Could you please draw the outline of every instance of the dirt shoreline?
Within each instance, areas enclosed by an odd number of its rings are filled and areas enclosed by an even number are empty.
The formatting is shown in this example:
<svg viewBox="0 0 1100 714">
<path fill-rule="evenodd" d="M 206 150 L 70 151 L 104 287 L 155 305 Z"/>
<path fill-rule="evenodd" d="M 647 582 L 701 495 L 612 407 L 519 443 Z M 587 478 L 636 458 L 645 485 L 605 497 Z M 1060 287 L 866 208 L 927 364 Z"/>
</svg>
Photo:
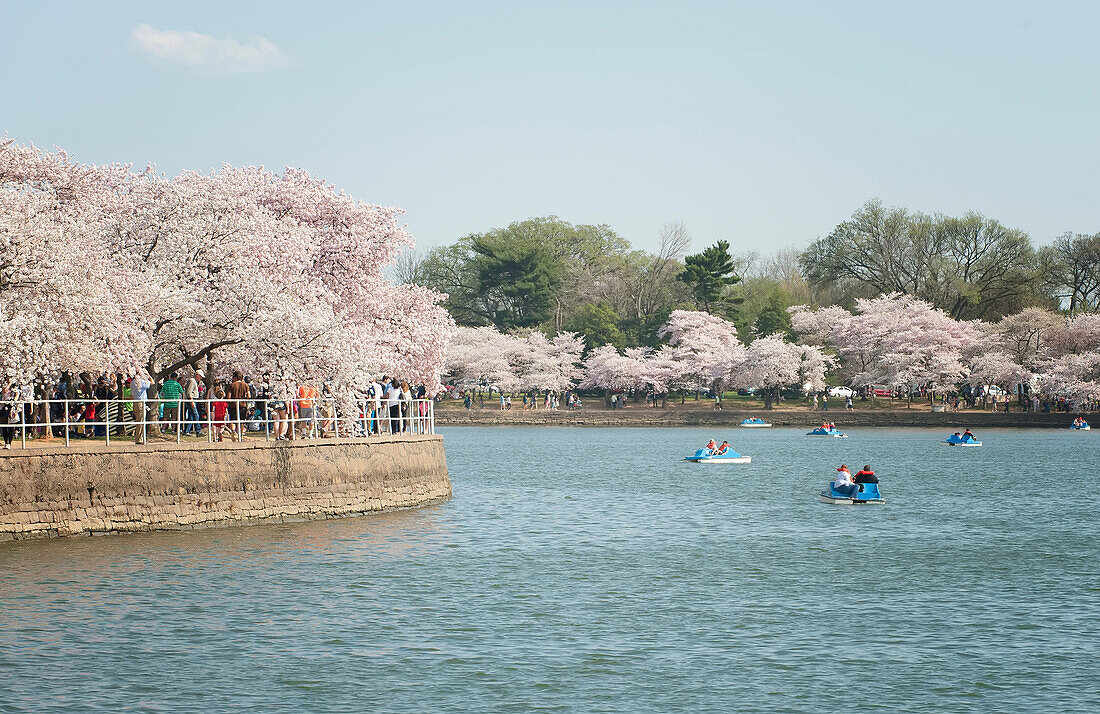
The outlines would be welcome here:
<svg viewBox="0 0 1100 714">
<path fill-rule="evenodd" d="M 826 420 L 834 421 L 841 429 L 849 427 L 941 427 L 947 429 L 1010 427 L 1068 429 L 1075 416 L 1071 413 L 1013 413 L 974 411 L 950 412 L 933 412 L 925 404 L 922 408 L 887 410 L 845 411 L 775 410 L 771 411 L 734 409 L 714 410 L 692 409 L 655 409 L 638 406 L 621 410 L 591 409 L 557 412 L 489 409 L 436 409 L 437 426 L 555 426 L 606 427 L 737 426 L 743 419 L 757 416 L 776 426 L 814 427 Z"/>
</svg>

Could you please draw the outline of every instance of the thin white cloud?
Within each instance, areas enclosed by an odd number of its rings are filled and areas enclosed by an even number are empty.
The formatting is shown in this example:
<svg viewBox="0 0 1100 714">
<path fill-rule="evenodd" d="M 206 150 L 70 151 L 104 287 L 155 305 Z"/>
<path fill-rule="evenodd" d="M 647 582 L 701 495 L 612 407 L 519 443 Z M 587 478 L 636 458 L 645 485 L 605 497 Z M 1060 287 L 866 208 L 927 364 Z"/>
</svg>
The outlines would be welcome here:
<svg viewBox="0 0 1100 714">
<path fill-rule="evenodd" d="M 188 66 L 228 72 L 257 72 L 287 66 L 291 59 L 272 42 L 261 36 L 252 36 L 242 43 L 230 38 L 218 38 L 192 31 L 159 30 L 143 22 L 133 28 L 131 35 L 140 50 L 158 58 Z"/>
</svg>

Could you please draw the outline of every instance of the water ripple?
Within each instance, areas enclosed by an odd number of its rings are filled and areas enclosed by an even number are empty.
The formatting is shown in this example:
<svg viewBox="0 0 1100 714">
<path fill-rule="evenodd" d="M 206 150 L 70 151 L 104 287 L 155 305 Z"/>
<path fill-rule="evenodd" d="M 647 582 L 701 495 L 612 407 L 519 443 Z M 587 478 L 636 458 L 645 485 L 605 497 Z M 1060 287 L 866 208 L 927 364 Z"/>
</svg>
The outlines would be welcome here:
<svg viewBox="0 0 1100 714">
<path fill-rule="evenodd" d="M 1095 515 L 1100 508 L 1093 441 L 1086 435 L 1040 431 L 989 431 L 982 450 L 947 450 L 935 443 L 943 435 L 925 430 L 864 430 L 842 443 L 807 439 L 799 429 L 731 433 L 736 447 L 754 458 L 748 467 L 701 467 L 676 461 L 712 435 L 700 429 L 446 429 L 445 435 L 455 499 L 436 507 L 364 518 L 299 524 L 4 544 L 0 547 L 0 712 L 121 710 L 159 712 L 261 708 L 316 711 L 809 711 L 843 709 L 987 711 L 1100 710 L 1100 562 Z M 839 461 L 877 466 L 889 504 L 876 510 L 829 507 L 814 500 L 826 476 Z"/>
</svg>

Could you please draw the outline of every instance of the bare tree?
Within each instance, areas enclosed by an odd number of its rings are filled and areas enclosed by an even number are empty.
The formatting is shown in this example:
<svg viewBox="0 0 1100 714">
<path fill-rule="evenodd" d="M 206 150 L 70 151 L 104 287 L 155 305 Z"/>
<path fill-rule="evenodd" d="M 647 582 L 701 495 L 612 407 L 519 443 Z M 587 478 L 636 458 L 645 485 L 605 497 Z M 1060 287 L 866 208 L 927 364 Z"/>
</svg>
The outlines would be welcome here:
<svg viewBox="0 0 1100 714">
<path fill-rule="evenodd" d="M 415 249 L 410 248 L 398 253 L 391 269 L 393 279 L 400 284 L 423 284 L 425 256 Z"/>
<path fill-rule="evenodd" d="M 672 309 L 681 297 L 686 297 L 686 287 L 675 279 L 683 267 L 680 260 L 691 244 L 691 234 L 682 222 L 668 222 L 662 226 L 658 235 L 659 243 L 655 254 L 636 250 L 628 256 L 623 267 L 608 279 L 613 282 L 608 293 L 618 293 L 614 302 L 617 310 L 631 327 L 636 342 L 643 343 L 656 328 L 653 322 Z"/>
<path fill-rule="evenodd" d="M 1068 301 L 1069 314 L 1073 315 L 1080 311 L 1086 311 L 1100 304 L 1100 234 L 1086 235 L 1066 233 L 1055 240 L 1052 245 L 1042 249 L 1043 275 L 1052 292 L 1062 301 Z"/>
</svg>

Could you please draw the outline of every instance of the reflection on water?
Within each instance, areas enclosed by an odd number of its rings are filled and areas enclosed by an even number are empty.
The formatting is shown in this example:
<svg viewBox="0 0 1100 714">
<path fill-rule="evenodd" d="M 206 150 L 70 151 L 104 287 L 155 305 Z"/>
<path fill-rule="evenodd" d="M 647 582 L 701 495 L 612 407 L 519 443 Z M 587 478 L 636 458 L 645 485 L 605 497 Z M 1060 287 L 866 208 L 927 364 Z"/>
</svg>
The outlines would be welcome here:
<svg viewBox="0 0 1100 714">
<path fill-rule="evenodd" d="M 1020 710 L 1099 708 L 1100 558 L 1096 544 L 1097 481 L 1093 435 L 1030 431 L 989 431 L 982 450 L 944 450 L 935 431 L 854 430 L 849 440 L 814 440 L 784 429 L 709 434 L 701 429 L 473 429 L 444 430 L 455 500 L 415 511 L 310 523 L 0 544 L 0 711 L 109 709 L 222 710 L 275 705 L 297 710 L 567 709 L 664 710 L 674 709 L 803 710 L 843 708 Z M 838 462 L 875 465 L 889 504 L 877 510 L 820 505 L 814 497 Z M 749 466 L 700 466 L 679 462 L 709 436 L 727 437 L 754 461 Z M 1036 498 L 1035 480 L 1047 475 L 1060 487 Z M 858 673 L 873 686 L 849 686 Z"/>
</svg>

